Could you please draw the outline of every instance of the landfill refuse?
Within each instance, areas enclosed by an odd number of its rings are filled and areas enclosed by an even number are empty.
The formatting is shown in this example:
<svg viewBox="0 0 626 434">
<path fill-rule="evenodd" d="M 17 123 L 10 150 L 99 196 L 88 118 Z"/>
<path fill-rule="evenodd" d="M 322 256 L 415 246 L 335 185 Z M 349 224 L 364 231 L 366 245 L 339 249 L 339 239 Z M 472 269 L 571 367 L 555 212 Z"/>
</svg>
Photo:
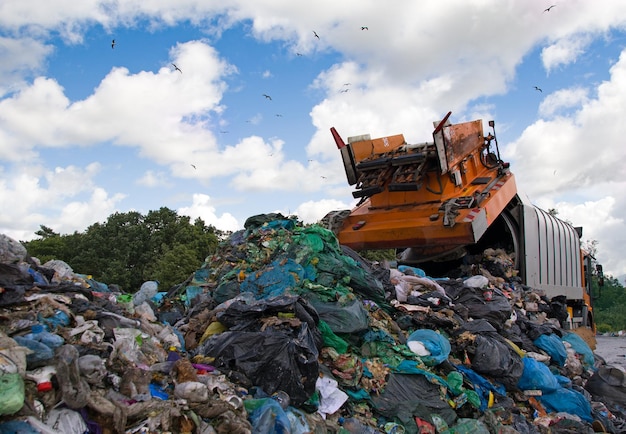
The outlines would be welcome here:
<svg viewBox="0 0 626 434">
<path fill-rule="evenodd" d="M 498 267 L 484 264 L 485 275 L 429 276 L 417 267 L 400 266 L 395 268 L 365 260 L 356 252 L 339 244 L 333 233 L 318 225 L 306 225 L 278 214 L 261 214 L 247 219 L 245 229 L 231 234 L 188 280 L 168 290 L 152 279 L 130 292 L 78 273 L 60 259 L 41 265 L 19 243 L 3 235 L 0 241 L 0 433 L 260 433 L 390 433 L 513 433 L 626 432 L 626 380 L 623 372 L 598 358 L 576 331 L 562 328 L 562 300 L 546 300 L 542 292 L 522 285 L 507 272 L 495 278 Z M 493 260 L 491 252 L 478 260 Z"/>
</svg>

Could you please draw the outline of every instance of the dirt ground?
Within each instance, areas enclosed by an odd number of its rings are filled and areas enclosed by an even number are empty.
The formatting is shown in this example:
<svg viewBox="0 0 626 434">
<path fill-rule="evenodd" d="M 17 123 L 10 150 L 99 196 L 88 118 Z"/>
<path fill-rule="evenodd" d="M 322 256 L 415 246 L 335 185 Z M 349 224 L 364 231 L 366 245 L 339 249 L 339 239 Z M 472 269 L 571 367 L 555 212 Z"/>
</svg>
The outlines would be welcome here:
<svg viewBox="0 0 626 434">
<path fill-rule="evenodd" d="M 581 337 L 594 352 L 597 347 L 597 342 L 596 337 L 594 332 L 588 328 L 584 327 L 582 327 L 571 330 L 575 333 Z"/>
</svg>

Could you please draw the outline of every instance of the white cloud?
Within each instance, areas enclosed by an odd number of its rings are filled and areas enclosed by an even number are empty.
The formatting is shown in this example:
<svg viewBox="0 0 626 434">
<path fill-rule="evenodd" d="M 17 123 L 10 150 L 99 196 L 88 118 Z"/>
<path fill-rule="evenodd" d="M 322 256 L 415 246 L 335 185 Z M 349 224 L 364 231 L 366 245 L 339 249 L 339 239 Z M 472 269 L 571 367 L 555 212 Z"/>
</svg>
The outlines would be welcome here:
<svg viewBox="0 0 626 434">
<path fill-rule="evenodd" d="M 0 215 L 0 232 L 19 240 L 30 240 L 35 236 L 34 231 L 38 230 L 40 225 L 45 225 L 60 233 L 71 233 L 77 230 L 81 231 L 94 222 L 103 221 L 115 210 L 115 205 L 124 198 L 124 194 L 118 193 L 111 196 L 101 188 L 94 185 L 92 178 L 98 173 L 99 164 L 92 164 L 83 169 L 72 166 L 63 168 L 59 167 L 52 171 L 43 169 L 40 167 L 28 168 L 21 172 L 11 174 L 0 183 L 0 203 L 12 205 L 3 207 L 3 211 Z"/>
<path fill-rule="evenodd" d="M 313 201 L 308 201 L 301 204 L 296 209 L 295 214 L 298 215 L 299 219 L 306 224 L 311 224 L 316 223 L 324 217 L 330 211 L 350 209 L 355 205 L 353 204 L 348 204 L 342 201 L 330 199 L 323 199 L 325 200 Z"/>
<path fill-rule="evenodd" d="M 212 205 L 210 196 L 203 194 L 194 194 L 192 204 L 187 207 L 180 207 L 177 212 L 181 215 L 187 215 L 193 220 L 200 217 L 207 225 L 211 225 L 223 231 L 236 231 L 243 228 L 243 224 L 240 224 L 234 216 L 229 213 L 223 213 L 220 217 L 216 213 L 216 208 Z"/>
<path fill-rule="evenodd" d="M 558 211 L 558 217 L 570 222 L 576 226 L 582 226 L 583 232 L 582 241 L 598 241 L 598 251 L 596 255 L 597 260 L 603 264 L 605 270 L 615 277 L 626 274 L 626 255 L 619 254 L 626 242 L 626 223 L 623 217 L 626 210 L 626 205 L 616 198 L 622 196 L 623 186 L 612 186 L 608 185 L 603 188 L 597 188 L 588 196 L 596 198 L 581 202 L 573 202 L 566 199 L 556 202 L 548 199 L 538 202 L 544 209 L 553 208 Z"/>
<path fill-rule="evenodd" d="M 153 188 L 153 187 L 166 186 L 168 185 L 168 180 L 166 175 L 164 172 L 148 170 L 144 173 L 142 177 L 137 180 L 137 184 Z"/>
<path fill-rule="evenodd" d="M 131 75 L 126 68 L 114 68 L 104 79 L 92 95 L 83 101 L 70 102 L 59 85 L 54 80 L 41 77 L 15 95 L 0 102 L 0 128 L 6 140 L 1 152 L 0 157 L 15 159 L 36 147 L 60 147 L 80 143 L 86 146 L 105 141 L 111 141 L 118 145 L 138 147 L 141 154 L 165 164 L 178 161 L 191 162 L 195 153 L 204 153 L 215 138 L 203 127 L 212 114 L 220 112 L 219 102 L 225 89 L 221 77 L 235 71 L 229 65 L 221 61 L 213 48 L 198 40 L 177 46 L 172 50 L 173 60 L 186 71 L 183 75 L 167 66 L 162 68 L 156 73 L 142 71 Z"/>
<path fill-rule="evenodd" d="M 562 89 L 548 95 L 541 103 L 539 107 L 539 112 L 541 116 L 547 117 L 551 117 L 562 111 L 565 112 L 569 109 L 576 109 L 588 102 L 588 89 L 578 88 L 571 89 Z"/>
<path fill-rule="evenodd" d="M 542 49 L 541 56 L 544 67 L 549 72 L 558 67 L 566 65 L 575 61 L 585 50 L 590 42 L 590 37 L 585 35 L 562 39 L 557 41 L 551 45 Z"/>
<path fill-rule="evenodd" d="M 125 196 L 119 193 L 111 196 L 102 188 L 97 187 L 92 190 L 91 195 L 87 201 L 73 201 L 66 204 L 63 208 L 57 220 L 50 225 L 58 232 L 63 233 L 71 233 L 75 231 L 82 231 L 90 225 L 96 222 L 102 222 L 106 221 L 108 217 L 116 211 L 116 206 Z"/>
<path fill-rule="evenodd" d="M 42 70 L 44 63 L 45 57 L 51 54 L 53 50 L 52 46 L 29 37 L 21 38 L 10 38 L 0 36 L 0 54 L 5 61 L 0 62 L 0 96 L 18 90 L 20 86 L 24 86 L 24 79 Z"/>
</svg>

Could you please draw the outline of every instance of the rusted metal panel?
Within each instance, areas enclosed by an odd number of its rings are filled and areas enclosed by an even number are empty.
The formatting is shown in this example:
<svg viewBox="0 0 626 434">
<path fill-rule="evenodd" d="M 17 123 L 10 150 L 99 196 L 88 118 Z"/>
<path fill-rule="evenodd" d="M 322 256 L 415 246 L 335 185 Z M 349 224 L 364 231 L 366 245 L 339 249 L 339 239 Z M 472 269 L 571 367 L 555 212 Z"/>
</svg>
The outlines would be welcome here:
<svg viewBox="0 0 626 434">
<path fill-rule="evenodd" d="M 448 170 L 452 169 L 466 157 L 484 144 L 482 124 L 482 120 L 473 121 L 459 124 L 450 125 L 443 128 L 443 132 L 446 143 L 445 151 Z"/>
</svg>

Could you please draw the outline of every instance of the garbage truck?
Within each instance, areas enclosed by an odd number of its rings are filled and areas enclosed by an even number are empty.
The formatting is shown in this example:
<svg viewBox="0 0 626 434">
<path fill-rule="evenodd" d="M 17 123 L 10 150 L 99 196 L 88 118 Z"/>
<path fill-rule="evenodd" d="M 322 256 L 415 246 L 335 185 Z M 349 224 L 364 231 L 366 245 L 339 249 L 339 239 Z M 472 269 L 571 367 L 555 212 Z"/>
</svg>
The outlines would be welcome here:
<svg viewBox="0 0 626 434">
<path fill-rule="evenodd" d="M 368 134 L 348 138 L 346 143 L 333 126 L 331 133 L 340 152 L 349 185 L 354 186 L 353 197 L 358 200 L 354 209 L 329 212 L 320 222 L 336 234 L 339 243 L 357 251 L 395 248 L 397 263 L 417 266 L 433 276 L 472 255 L 477 255 L 489 248 L 502 249 L 507 252 L 522 283 L 532 288 L 542 290 L 549 299 L 566 299 L 568 318 L 564 328 L 588 327 L 595 330 L 591 294 L 592 273 L 601 274 L 601 268 L 581 246 L 582 228 L 575 227 L 534 205 L 518 189 L 509 163 L 501 159 L 493 121 L 487 122 L 492 131 L 484 136 L 482 120 L 451 124 L 449 112 L 442 120 L 433 123 L 432 141 L 409 144 L 401 134 L 372 139 Z"/>
</svg>

